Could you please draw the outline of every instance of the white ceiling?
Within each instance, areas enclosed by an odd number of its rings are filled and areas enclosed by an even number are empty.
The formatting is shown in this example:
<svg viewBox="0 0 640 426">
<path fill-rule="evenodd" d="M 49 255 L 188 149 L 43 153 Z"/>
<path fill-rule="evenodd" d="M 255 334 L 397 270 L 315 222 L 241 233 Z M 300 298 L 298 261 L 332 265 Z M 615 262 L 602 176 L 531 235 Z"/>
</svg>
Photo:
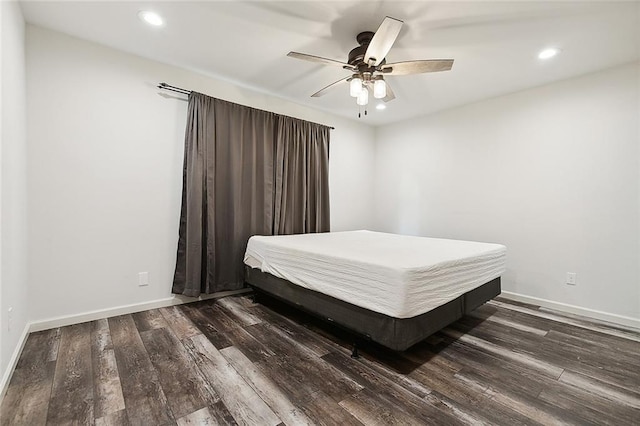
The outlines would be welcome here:
<svg viewBox="0 0 640 426">
<path fill-rule="evenodd" d="M 385 124 L 633 61 L 640 59 L 640 2 L 573 2 L 343 1 L 210 1 L 206 2 L 168 1 L 152 2 L 22 1 L 26 21 L 152 59 L 194 70 L 320 109 L 355 119 L 358 111 L 355 100 L 348 95 L 348 86 L 343 86 L 321 98 L 309 98 L 313 92 L 349 74 L 345 70 L 289 58 L 285 55 L 292 50 L 347 62 L 348 51 L 356 46 L 355 35 L 363 31 L 374 31 L 386 15 L 405 21 L 405 25 L 387 58 L 388 62 L 422 59 L 455 58 L 453 71 L 421 75 L 386 77 L 398 97 L 383 111 L 376 111 L 370 103 L 369 115 L 361 120 L 373 125 Z M 136 17 L 139 10 L 153 10 L 165 17 L 166 25 L 160 28 L 149 27 Z M 537 53 L 546 46 L 560 47 L 561 54 L 545 63 L 537 59 Z"/>
</svg>

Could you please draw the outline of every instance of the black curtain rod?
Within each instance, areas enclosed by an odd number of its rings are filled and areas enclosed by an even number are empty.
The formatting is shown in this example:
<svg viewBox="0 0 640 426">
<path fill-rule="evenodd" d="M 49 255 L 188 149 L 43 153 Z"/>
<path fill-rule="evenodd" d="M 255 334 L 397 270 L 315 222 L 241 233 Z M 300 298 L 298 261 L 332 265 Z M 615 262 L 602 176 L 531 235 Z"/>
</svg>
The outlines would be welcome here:
<svg viewBox="0 0 640 426">
<path fill-rule="evenodd" d="M 171 91 L 188 95 L 191 93 L 191 92 L 192 91 L 181 88 L 167 84 L 168 83 L 161 82 L 157 87 L 157 88 Z"/>
<path fill-rule="evenodd" d="M 187 95 L 191 94 L 192 91 L 178 87 L 167 84 L 167 83 L 162 82 L 158 84 L 157 88 L 165 90 L 173 91 L 174 92 Z M 329 126 L 328 127 L 332 130 L 336 129 L 334 128 L 336 127 Z"/>
</svg>

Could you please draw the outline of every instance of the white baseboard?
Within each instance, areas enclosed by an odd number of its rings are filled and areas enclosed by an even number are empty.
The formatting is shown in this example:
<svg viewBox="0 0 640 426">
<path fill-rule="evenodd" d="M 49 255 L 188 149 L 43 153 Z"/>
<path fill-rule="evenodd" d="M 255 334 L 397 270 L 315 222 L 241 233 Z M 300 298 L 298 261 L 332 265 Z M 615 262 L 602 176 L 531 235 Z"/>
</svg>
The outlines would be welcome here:
<svg viewBox="0 0 640 426">
<path fill-rule="evenodd" d="M 13 373 L 17 364 L 25 344 L 28 336 L 30 332 L 30 325 L 31 324 L 27 323 L 24 328 L 18 342 L 12 355 L 5 371 L 0 382 L 0 402 L 2 401 L 5 395 Z"/>
<path fill-rule="evenodd" d="M 516 301 L 535 305 L 559 311 L 583 316 L 611 323 L 640 329 L 640 319 L 605 312 L 563 303 L 506 291 L 502 291 L 501 296 Z"/>
<path fill-rule="evenodd" d="M 186 297 L 178 295 L 166 298 L 134 304 L 126 305 L 99 310 L 91 311 L 79 314 L 58 317 L 31 322 L 29 331 L 34 332 L 86 322 L 115 316 L 129 314 L 154 309 L 215 298 L 219 298 L 251 291 L 251 289 L 239 289 L 241 290 L 226 291 L 205 295 L 198 298 Z"/>
</svg>

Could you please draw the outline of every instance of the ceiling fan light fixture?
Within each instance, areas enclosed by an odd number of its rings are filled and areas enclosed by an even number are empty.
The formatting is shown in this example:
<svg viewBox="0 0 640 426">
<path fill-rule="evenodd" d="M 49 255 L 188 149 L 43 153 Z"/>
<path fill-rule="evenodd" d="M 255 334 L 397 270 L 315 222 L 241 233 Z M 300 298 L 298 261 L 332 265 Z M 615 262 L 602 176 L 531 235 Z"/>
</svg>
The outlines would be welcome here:
<svg viewBox="0 0 640 426">
<path fill-rule="evenodd" d="M 367 105 L 368 103 L 369 95 L 367 87 L 363 87 L 359 94 L 357 96 L 356 100 L 358 105 L 363 106 Z"/>
<path fill-rule="evenodd" d="M 381 99 L 385 97 L 386 97 L 386 83 L 382 77 L 380 77 L 374 81 L 373 88 L 373 93 L 375 98 L 377 99 Z"/>
<path fill-rule="evenodd" d="M 362 80 L 358 75 L 354 75 L 351 80 L 350 83 L 350 96 L 353 97 L 358 97 L 359 95 L 363 90 Z"/>
</svg>

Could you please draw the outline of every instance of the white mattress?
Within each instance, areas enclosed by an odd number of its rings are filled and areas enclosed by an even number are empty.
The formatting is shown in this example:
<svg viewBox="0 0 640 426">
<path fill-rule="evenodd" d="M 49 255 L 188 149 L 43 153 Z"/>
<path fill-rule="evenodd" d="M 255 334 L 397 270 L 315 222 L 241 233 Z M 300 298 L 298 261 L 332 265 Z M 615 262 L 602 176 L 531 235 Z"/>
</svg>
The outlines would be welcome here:
<svg viewBox="0 0 640 426">
<path fill-rule="evenodd" d="M 398 318 L 408 318 L 425 313 L 499 276 L 505 271 L 506 246 L 495 244 L 399 235 L 364 231 L 357 231 L 277 236 L 252 236 L 249 240 L 244 260 L 247 265 L 306 288 L 379 313 Z"/>
</svg>

